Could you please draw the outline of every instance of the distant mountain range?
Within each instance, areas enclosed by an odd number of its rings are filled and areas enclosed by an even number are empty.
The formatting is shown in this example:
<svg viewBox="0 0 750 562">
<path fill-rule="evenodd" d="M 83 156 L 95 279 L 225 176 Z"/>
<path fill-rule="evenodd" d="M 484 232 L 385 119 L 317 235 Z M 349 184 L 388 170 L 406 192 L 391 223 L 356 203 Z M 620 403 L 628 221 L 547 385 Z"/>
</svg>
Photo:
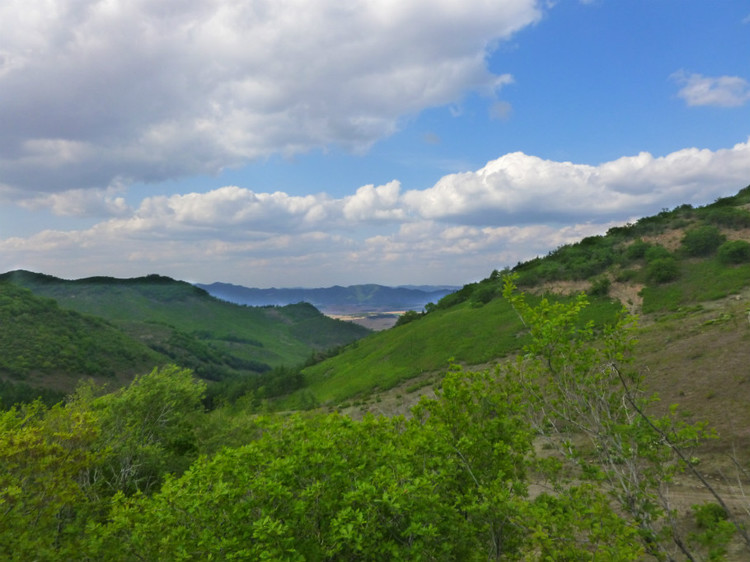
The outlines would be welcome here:
<svg viewBox="0 0 750 562">
<path fill-rule="evenodd" d="M 250 288 L 238 285 L 218 282 L 210 284 L 195 284 L 217 298 L 233 303 L 254 306 L 276 305 L 281 306 L 303 302 L 309 303 L 327 314 L 345 314 L 417 310 L 422 310 L 427 303 L 435 302 L 460 288 L 451 286 L 413 286 L 391 287 L 374 284 L 355 285 L 346 287 L 340 286 L 308 289 L 302 288 Z"/>
</svg>

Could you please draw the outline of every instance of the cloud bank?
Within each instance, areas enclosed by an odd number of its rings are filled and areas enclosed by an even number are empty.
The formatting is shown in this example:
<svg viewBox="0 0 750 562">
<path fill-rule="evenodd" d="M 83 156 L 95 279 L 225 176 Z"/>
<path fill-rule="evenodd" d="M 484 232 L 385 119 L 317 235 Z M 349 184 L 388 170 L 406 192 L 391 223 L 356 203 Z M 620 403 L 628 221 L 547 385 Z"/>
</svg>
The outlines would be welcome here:
<svg viewBox="0 0 750 562">
<path fill-rule="evenodd" d="M 30 237 L 0 240 L 0 270 L 26 267 L 65 276 L 104 274 L 128 276 L 156 271 L 184 279 L 207 282 L 219 280 L 257 286 L 317 286 L 330 282 L 330 271 L 337 271 L 337 283 L 463 283 L 486 275 L 492 269 L 512 265 L 588 235 L 603 233 L 610 227 L 684 203 L 700 205 L 737 191 L 750 181 L 750 141 L 717 151 L 690 147 L 658 158 L 646 152 L 593 166 L 547 160 L 521 153 L 506 154 L 476 171 L 448 175 L 426 190 L 404 190 L 398 181 L 360 187 L 347 196 L 335 199 L 323 193 L 297 197 L 282 192 L 260 193 L 237 186 L 226 186 L 208 192 L 145 198 L 136 209 L 125 209 L 112 199 L 119 215 L 80 231 L 44 231 Z M 59 205 L 81 205 L 79 192 L 73 192 L 70 201 L 59 201 Z"/>
<path fill-rule="evenodd" d="M 343 3 L 338 0 L 110 0 L 30 0 L 0 3 L 0 158 L 0 197 L 20 197 L 22 192 L 54 192 L 74 189 L 105 188 L 136 182 L 156 182 L 193 174 L 213 173 L 276 153 L 292 154 L 335 145 L 359 151 L 399 129 L 400 120 L 424 109 L 460 101 L 469 91 L 493 97 L 512 77 L 488 71 L 485 58 L 494 45 L 541 18 L 538 0 L 412 0 L 408 2 L 353 0 Z"/>
</svg>

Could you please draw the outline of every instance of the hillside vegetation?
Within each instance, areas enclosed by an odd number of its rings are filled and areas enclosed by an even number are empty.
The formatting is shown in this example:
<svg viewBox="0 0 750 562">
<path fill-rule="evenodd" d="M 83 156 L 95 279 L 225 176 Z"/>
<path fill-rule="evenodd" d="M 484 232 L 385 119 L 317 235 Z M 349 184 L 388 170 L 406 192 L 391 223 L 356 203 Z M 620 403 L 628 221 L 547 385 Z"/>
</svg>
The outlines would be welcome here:
<svg viewBox="0 0 750 562">
<path fill-rule="evenodd" d="M 25 559 L 150 560 L 537 560 L 710 560 L 745 559 L 750 547 L 745 510 L 750 505 L 746 497 L 715 493 L 713 503 L 696 504 L 686 511 L 674 510 L 665 486 L 675 486 L 679 477 L 690 473 L 711 491 L 696 450 L 711 435 L 704 424 L 683 421 L 672 411 L 662 416 L 644 413 L 654 401 L 643 386 L 644 376 L 631 368 L 634 327 L 628 315 L 618 315 L 602 326 L 580 317 L 589 304 L 584 294 L 567 300 L 530 299 L 515 290 L 513 275 L 505 278 L 503 296 L 528 330 L 522 355 L 493 369 L 473 372 L 454 367 L 443 379 L 439 390 L 410 409 L 410 417 L 365 416 L 360 422 L 339 414 L 256 416 L 239 403 L 207 412 L 200 406 L 206 383 L 175 367 L 152 371 L 109 395 L 85 385 L 65 403 L 47 409 L 39 403 L 13 408 L 0 416 L 0 499 L 6 507 L 0 532 L 0 556 Z"/>
<path fill-rule="evenodd" d="M 582 241 L 489 276 L 404 317 L 395 328 L 313 356 L 304 370 L 276 370 L 273 395 L 256 386 L 237 386 L 234 397 L 205 406 L 209 384 L 176 365 L 155 369 L 112 392 L 86 383 L 59 405 L 23 404 L 0 413 L 0 557 L 27 560 L 407 560 L 744 561 L 750 559 L 750 457 L 750 374 L 750 297 L 750 188 L 700 209 L 683 206 Z M 77 282 L 87 289 L 74 296 L 67 282 L 34 276 L 27 282 L 58 292 L 59 304 L 12 286 L 3 304 L 55 323 L 59 314 L 70 316 L 70 330 L 92 322 L 151 337 L 122 303 L 99 298 L 100 280 Z M 230 311 L 221 325 L 200 309 L 204 294 L 157 278 L 146 278 L 143 288 L 138 281 L 113 284 L 145 314 L 152 308 L 154 325 L 200 340 L 186 311 L 168 312 L 170 299 L 206 318 L 204 341 L 218 349 L 221 333 L 237 340 Z M 290 330 L 316 317 L 309 305 L 266 311 Z M 423 384 L 432 387 L 420 399 L 401 404 L 400 415 L 370 415 L 393 396 L 416 395 Z M 62 303 L 76 302 L 88 313 L 111 309 L 107 322 L 67 311 Z M 356 399 L 355 418 L 339 411 Z M 275 337 L 291 333 L 268 324 Z M 272 414 L 274 408 L 310 410 Z"/>
<path fill-rule="evenodd" d="M 586 290 L 592 301 L 585 314 L 600 325 L 607 324 L 622 306 L 640 315 L 651 341 L 661 341 L 669 337 L 657 328 L 646 328 L 657 320 L 665 330 L 676 330 L 688 315 L 705 316 L 703 330 L 722 329 L 723 324 L 710 322 L 707 309 L 732 295 L 739 296 L 750 285 L 750 186 L 736 194 L 700 208 L 684 205 L 609 231 L 554 250 L 547 255 L 492 274 L 482 281 L 470 284 L 427 307 L 424 313 L 407 313 L 399 324 L 389 331 L 374 334 L 345 348 L 341 354 L 303 370 L 309 402 L 334 405 L 344 401 L 372 402 L 370 394 L 402 383 L 412 389 L 421 385 L 407 381 L 432 373 L 444 372 L 451 359 L 464 365 L 483 365 L 516 352 L 524 342 L 518 317 L 501 297 L 503 277 L 509 273 L 517 274 L 520 289 L 539 296 L 547 294 L 569 295 Z M 731 303 L 732 310 L 726 312 L 735 322 L 744 320 L 744 308 Z M 644 341 L 643 350 L 656 355 L 644 357 L 644 363 L 662 364 L 656 352 Z"/>
<path fill-rule="evenodd" d="M 120 383 L 153 366 L 174 363 L 191 369 L 202 378 L 213 381 L 238 380 L 271 372 L 274 368 L 295 366 L 304 362 L 314 353 L 354 341 L 368 333 L 364 328 L 328 318 L 308 304 L 258 308 L 239 306 L 218 300 L 190 284 L 154 275 L 136 279 L 92 278 L 70 281 L 24 271 L 15 271 L 0 275 L 0 290 L 3 296 L 0 312 L 7 317 L 3 332 L 5 356 L 0 365 L 0 372 L 6 379 L 58 390 L 73 390 L 80 376 L 108 379 Z"/>
<path fill-rule="evenodd" d="M 0 282 L 0 350 L 0 373 L 6 377 L 0 384 L 0 400 L 5 408 L 16 402 L 35 398 L 41 390 L 33 388 L 41 386 L 43 395 L 48 399 L 61 399 L 63 391 L 74 389 L 80 377 L 85 376 L 114 381 L 116 376 L 132 376 L 164 361 L 163 357 L 144 344 L 133 339 L 102 319 L 63 309 L 52 299 L 37 297 L 28 290 L 6 282 Z"/>
</svg>

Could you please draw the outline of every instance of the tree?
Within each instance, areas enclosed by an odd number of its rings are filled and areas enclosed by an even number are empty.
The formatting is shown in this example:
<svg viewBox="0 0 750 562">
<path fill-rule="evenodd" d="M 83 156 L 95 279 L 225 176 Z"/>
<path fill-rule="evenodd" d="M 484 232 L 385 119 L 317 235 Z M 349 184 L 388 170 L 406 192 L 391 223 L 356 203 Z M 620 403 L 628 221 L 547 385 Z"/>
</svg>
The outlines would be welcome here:
<svg viewBox="0 0 750 562">
<path fill-rule="evenodd" d="M 412 419 L 368 416 L 359 423 L 339 414 L 258 419 L 263 435 L 246 446 L 224 450 L 211 458 L 202 457 L 180 478 L 168 477 L 160 491 L 151 496 L 117 497 L 110 524 L 102 528 L 102 541 L 94 545 L 92 555 L 114 559 L 240 559 L 311 560 L 482 560 L 516 556 L 527 532 L 515 522 L 523 519 L 521 509 L 526 493 L 526 457 L 531 453 L 530 435 L 518 416 L 519 402 L 495 390 L 490 375 L 454 372 L 447 377 L 440 397 L 422 402 Z"/>
<path fill-rule="evenodd" d="M 523 295 L 515 292 L 514 278 L 505 277 L 504 294 L 529 330 L 531 339 L 523 354 L 509 370 L 509 376 L 523 385 L 528 401 L 528 419 L 550 449 L 557 452 L 550 460 L 563 459 L 573 471 L 568 481 L 557 471 L 551 471 L 556 490 L 565 489 L 571 482 L 584 481 L 604 484 L 604 489 L 619 503 L 619 508 L 637 530 L 645 552 L 659 559 L 674 560 L 677 553 L 695 561 L 695 553 L 677 523 L 667 492 L 667 486 L 676 474 L 689 469 L 712 493 L 726 512 L 722 499 L 691 463 L 691 449 L 712 434 L 703 423 L 690 424 L 679 421 L 673 407 L 668 415 L 656 417 L 649 414 L 649 405 L 659 398 L 646 393 L 642 375 L 631 367 L 632 350 L 635 340 L 635 319 L 623 311 L 615 323 L 595 330 L 592 323 L 582 324 L 579 315 L 588 302 L 584 293 L 571 302 L 551 302 L 544 298 L 537 306 L 530 306 Z M 743 534 L 743 526 L 737 523 L 734 527 Z M 551 461 L 550 467 L 560 468 Z"/>
<path fill-rule="evenodd" d="M 87 517 L 85 493 L 80 484 L 81 477 L 87 468 L 98 461 L 98 454 L 91 448 L 99 433 L 98 420 L 93 412 L 58 404 L 49 409 L 38 401 L 32 404 L 15 407 L 0 414 L 0 557 L 6 560 L 54 560 L 77 559 L 82 548 Z"/>
<path fill-rule="evenodd" d="M 669 282 L 677 279 L 680 275 L 680 269 L 679 264 L 675 258 L 671 257 L 655 259 L 648 264 L 646 274 L 648 280 L 659 284 Z"/>
<path fill-rule="evenodd" d="M 114 392 L 95 398 L 91 388 L 81 388 L 74 400 L 91 408 L 100 419 L 101 433 L 95 445 L 99 450 L 108 452 L 105 460 L 88 473 L 88 492 L 108 498 L 119 491 L 131 494 L 140 491 L 147 493 L 157 488 L 166 473 L 183 472 L 197 455 L 197 450 L 194 430 L 202 410 L 202 398 L 205 392 L 205 383 L 195 378 L 191 371 L 172 365 L 135 378 L 129 385 Z"/>
<path fill-rule="evenodd" d="M 418 312 L 413 310 L 409 310 L 400 315 L 396 321 L 395 326 L 401 326 L 409 323 L 413 321 L 417 320 L 423 316 Z"/>
</svg>

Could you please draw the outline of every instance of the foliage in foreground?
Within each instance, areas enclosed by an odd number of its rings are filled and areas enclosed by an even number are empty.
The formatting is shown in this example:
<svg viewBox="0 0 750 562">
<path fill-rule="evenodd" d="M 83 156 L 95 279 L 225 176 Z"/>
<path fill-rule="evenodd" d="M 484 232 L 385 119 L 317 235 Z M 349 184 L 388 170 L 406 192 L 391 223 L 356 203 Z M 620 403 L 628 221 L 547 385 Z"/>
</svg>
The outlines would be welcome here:
<svg viewBox="0 0 750 562">
<path fill-rule="evenodd" d="M 247 444 L 199 458 L 182 474 L 178 463 L 196 457 L 182 445 L 197 434 L 195 395 L 201 391 L 184 371 L 170 369 L 151 373 L 113 397 L 92 398 L 85 390 L 69 404 L 47 409 L 39 404 L 3 414 L 0 453 L 1 482 L 0 555 L 6 558 L 53 560 L 70 558 L 96 560 L 349 560 L 516 560 L 542 553 L 563 553 L 575 560 L 593 559 L 596 552 L 610 551 L 612 560 L 630 560 L 641 551 L 632 528 L 611 511 L 606 496 L 590 486 L 573 487 L 558 494 L 529 498 L 528 483 L 536 461 L 518 387 L 502 383 L 497 372 L 467 373 L 455 368 L 446 378 L 441 392 L 434 399 L 424 399 L 409 418 L 369 417 L 359 423 L 338 414 L 253 419 Z M 173 385 L 178 397 L 155 409 L 167 397 L 161 391 Z M 129 393 L 133 411 L 119 409 Z"/>
<path fill-rule="evenodd" d="M 670 503 L 668 487 L 676 475 L 688 471 L 714 497 L 720 512 L 730 514 L 723 499 L 695 467 L 693 451 L 698 444 L 715 435 L 702 423 L 689 424 L 679 419 L 674 405 L 669 414 L 658 418 L 648 414 L 649 406 L 659 398 L 646 393 L 642 375 L 630 367 L 634 338 L 635 319 L 624 313 L 617 324 L 596 332 L 592 322 L 582 326 L 577 322 L 581 311 L 587 304 L 585 293 L 569 304 L 542 300 L 536 307 L 529 306 L 524 295 L 517 292 L 510 276 L 505 282 L 504 294 L 527 326 L 532 339 L 508 374 L 521 386 L 528 401 L 528 420 L 547 449 L 556 452 L 552 459 L 563 459 L 567 470 L 563 473 L 552 471 L 550 475 L 556 489 L 565 488 L 570 482 L 587 481 L 599 484 L 617 504 L 619 513 L 637 529 L 644 551 L 656 560 L 700 559 L 708 545 L 710 559 L 719 560 L 736 530 L 750 549 L 745 522 L 733 518 L 731 522 L 706 519 L 703 534 L 686 535 L 677 513 Z"/>
<path fill-rule="evenodd" d="M 173 560 L 636 560 L 647 554 L 658 560 L 707 557 L 720 561 L 734 533 L 745 529 L 721 506 L 696 508 L 697 531 L 686 535 L 675 523 L 676 514 L 662 501 L 664 486 L 679 471 L 692 470 L 688 448 L 706 435 L 704 426 L 679 424 L 674 417 L 652 418 L 645 413 L 650 399 L 643 395 L 640 376 L 627 370 L 632 334 L 628 318 L 598 331 L 578 318 L 587 303 L 584 295 L 573 301 L 529 305 L 507 279 L 504 295 L 530 332 L 519 362 L 479 373 L 452 368 L 434 398 L 423 398 L 408 418 L 367 417 L 359 422 L 335 413 L 242 418 L 225 425 L 221 409 L 207 414 L 200 408 L 205 386 L 179 367 L 156 370 L 114 394 L 97 397 L 95 389 L 83 388 L 66 404 L 47 408 L 40 404 L 10 409 L 0 419 L 0 556 L 8 559 Z M 535 439 L 547 444 L 537 456 Z"/>
</svg>

